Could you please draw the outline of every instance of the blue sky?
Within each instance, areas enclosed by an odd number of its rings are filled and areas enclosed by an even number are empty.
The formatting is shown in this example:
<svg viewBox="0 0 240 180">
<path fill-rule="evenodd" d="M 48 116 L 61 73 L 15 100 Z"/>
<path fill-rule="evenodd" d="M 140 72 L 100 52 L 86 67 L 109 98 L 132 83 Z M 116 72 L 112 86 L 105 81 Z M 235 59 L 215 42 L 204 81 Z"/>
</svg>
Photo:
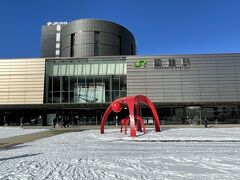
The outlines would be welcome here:
<svg viewBox="0 0 240 180">
<path fill-rule="evenodd" d="M 0 5 L 0 20 L 1 24 L 0 33 L 1 37 L 0 50 L 0 58 L 40 57 L 41 26 L 50 21 L 70 21 L 82 18 L 95 18 L 109 20 L 120 24 L 126 27 L 134 34 L 137 44 L 137 54 L 141 55 L 172 54 L 217 53 L 227 53 L 240 52 L 240 1 L 236 0 L 1 0 Z"/>
</svg>

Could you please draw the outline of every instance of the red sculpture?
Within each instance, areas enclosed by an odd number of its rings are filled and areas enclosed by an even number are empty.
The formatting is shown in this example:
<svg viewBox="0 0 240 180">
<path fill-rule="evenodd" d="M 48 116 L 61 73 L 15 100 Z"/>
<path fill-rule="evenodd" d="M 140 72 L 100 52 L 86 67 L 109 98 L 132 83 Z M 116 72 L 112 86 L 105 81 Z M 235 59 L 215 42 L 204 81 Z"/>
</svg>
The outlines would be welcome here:
<svg viewBox="0 0 240 180">
<path fill-rule="evenodd" d="M 138 95 L 136 96 L 129 96 L 122 98 L 120 98 L 112 102 L 105 112 L 101 123 L 101 128 L 100 130 L 102 135 L 104 132 L 104 126 L 106 121 L 109 114 L 113 111 L 117 113 L 121 111 L 123 106 L 123 105 L 127 105 L 129 110 L 129 117 L 125 118 L 121 120 L 121 133 L 122 131 L 122 127 L 125 126 L 125 134 L 127 131 L 127 126 L 130 118 L 130 136 L 132 137 L 136 137 L 136 127 L 137 125 L 137 130 L 142 132 L 142 127 L 145 134 L 146 133 L 145 124 L 144 126 L 144 121 L 140 115 L 139 114 L 139 104 L 143 104 L 148 105 L 151 110 L 153 114 L 155 125 L 155 130 L 156 132 L 160 132 L 160 124 L 158 116 L 156 110 L 154 106 L 148 97 L 142 95 Z M 136 115 L 134 114 L 134 110 L 136 107 Z M 135 127 L 135 118 L 137 122 Z"/>
<path fill-rule="evenodd" d="M 122 133 L 122 129 L 124 125 L 125 127 L 125 135 L 127 132 L 127 128 L 129 121 L 129 117 L 122 119 L 121 122 L 121 128 L 120 132 Z"/>
</svg>

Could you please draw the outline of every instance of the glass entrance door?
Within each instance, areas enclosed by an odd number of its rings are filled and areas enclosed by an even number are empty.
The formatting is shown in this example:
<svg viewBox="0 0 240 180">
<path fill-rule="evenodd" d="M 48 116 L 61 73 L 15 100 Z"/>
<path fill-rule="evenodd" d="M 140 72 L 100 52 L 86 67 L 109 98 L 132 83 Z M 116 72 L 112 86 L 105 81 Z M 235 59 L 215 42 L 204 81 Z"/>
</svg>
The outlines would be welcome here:
<svg viewBox="0 0 240 180">
<path fill-rule="evenodd" d="M 199 106 L 189 106 L 187 107 L 186 108 L 186 120 L 188 124 L 193 125 L 197 125 L 201 124 L 202 120 L 201 113 L 201 107 Z"/>
</svg>

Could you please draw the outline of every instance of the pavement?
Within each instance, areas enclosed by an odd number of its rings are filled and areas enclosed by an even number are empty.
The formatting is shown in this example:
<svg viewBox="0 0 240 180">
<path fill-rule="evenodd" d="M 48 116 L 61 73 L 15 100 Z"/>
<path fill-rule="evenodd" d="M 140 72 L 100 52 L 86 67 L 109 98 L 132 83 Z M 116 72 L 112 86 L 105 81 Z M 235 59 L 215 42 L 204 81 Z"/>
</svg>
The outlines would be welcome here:
<svg viewBox="0 0 240 180">
<path fill-rule="evenodd" d="M 66 128 L 58 127 L 54 128 L 51 126 L 26 126 L 22 128 L 31 129 L 42 129 L 40 128 L 48 129 L 50 129 L 46 131 L 29 134 L 2 139 L 0 139 L 0 149 L 3 149 L 20 144 L 30 142 L 49 137 L 64 133 L 77 132 L 93 129 L 98 129 L 101 127 L 98 125 L 94 125 L 90 126 L 84 125 L 79 125 L 75 126 L 71 126 Z M 161 125 L 161 128 L 204 128 L 204 125 Z M 236 127 L 240 128 L 240 124 L 209 124 L 208 127 L 211 128 L 232 128 Z M 117 126 L 113 125 L 115 126 L 105 126 L 106 130 L 108 128 L 119 128 L 120 130 L 120 125 Z M 153 125 L 149 125 L 151 126 L 147 126 L 147 128 L 154 127 Z"/>
<path fill-rule="evenodd" d="M 0 149 L 6 148 L 20 144 L 34 141 L 45 138 L 53 136 L 64 133 L 75 132 L 86 130 L 89 128 L 85 127 L 77 127 L 61 128 L 55 128 L 44 126 L 36 126 L 30 127 L 32 126 L 27 126 L 22 128 L 31 129 L 35 129 L 39 128 L 44 129 L 48 129 L 50 130 L 34 133 L 17 136 L 7 138 L 3 139 L 0 139 Z"/>
</svg>

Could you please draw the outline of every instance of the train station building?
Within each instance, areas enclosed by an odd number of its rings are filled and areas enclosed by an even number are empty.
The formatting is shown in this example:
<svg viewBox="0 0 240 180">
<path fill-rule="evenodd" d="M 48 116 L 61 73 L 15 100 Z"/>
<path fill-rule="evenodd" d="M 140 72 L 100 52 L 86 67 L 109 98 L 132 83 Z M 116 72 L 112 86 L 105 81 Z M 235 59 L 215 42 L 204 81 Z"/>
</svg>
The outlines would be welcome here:
<svg viewBox="0 0 240 180">
<path fill-rule="evenodd" d="M 24 117 L 25 123 L 39 125 L 51 125 L 54 117 L 59 119 L 66 118 L 74 125 L 99 125 L 104 112 L 112 101 L 120 97 L 135 95 L 144 95 L 149 97 L 155 106 L 162 124 L 176 124 L 199 123 L 206 117 L 210 123 L 240 123 L 240 53 L 226 54 L 192 54 L 145 56 L 136 55 L 136 46 L 134 37 L 131 32 L 122 26 L 109 21 L 92 19 L 81 19 L 69 23 L 63 22 L 50 22 L 42 27 L 41 46 L 41 58 L 11 59 L 0 59 L 0 124 L 18 125 L 21 117 Z M 119 114 L 112 114 L 107 122 L 114 125 L 121 118 L 126 116 L 128 109 L 124 108 Z M 144 105 L 141 109 L 142 116 L 149 125 L 153 122 L 151 111 Z"/>
</svg>

